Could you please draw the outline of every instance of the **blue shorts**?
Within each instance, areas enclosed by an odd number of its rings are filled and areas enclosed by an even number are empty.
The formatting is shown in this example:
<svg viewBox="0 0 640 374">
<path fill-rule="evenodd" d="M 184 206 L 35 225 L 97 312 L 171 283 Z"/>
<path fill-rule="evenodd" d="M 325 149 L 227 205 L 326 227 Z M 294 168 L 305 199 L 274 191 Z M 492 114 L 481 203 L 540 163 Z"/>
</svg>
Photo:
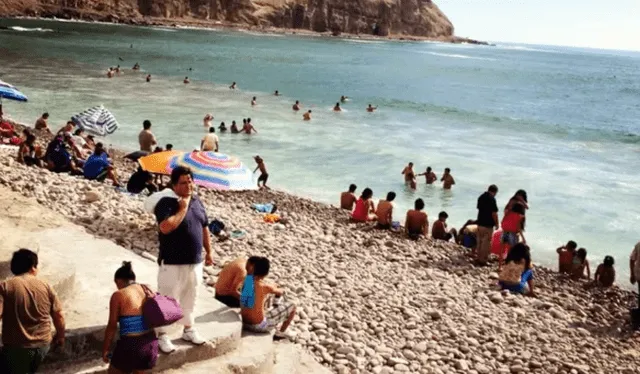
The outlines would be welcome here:
<svg viewBox="0 0 640 374">
<path fill-rule="evenodd" d="M 508 232 L 503 232 L 501 238 L 501 243 L 505 244 L 509 244 L 511 246 L 515 246 L 518 242 L 518 236 L 516 233 Z"/>
<path fill-rule="evenodd" d="M 529 280 L 533 279 L 533 269 L 528 269 L 523 272 L 521 276 L 521 280 L 519 284 L 515 284 L 505 283 L 501 281 L 499 283 L 502 289 L 505 289 L 515 293 L 522 293 L 526 290 L 527 284 Z"/>
</svg>

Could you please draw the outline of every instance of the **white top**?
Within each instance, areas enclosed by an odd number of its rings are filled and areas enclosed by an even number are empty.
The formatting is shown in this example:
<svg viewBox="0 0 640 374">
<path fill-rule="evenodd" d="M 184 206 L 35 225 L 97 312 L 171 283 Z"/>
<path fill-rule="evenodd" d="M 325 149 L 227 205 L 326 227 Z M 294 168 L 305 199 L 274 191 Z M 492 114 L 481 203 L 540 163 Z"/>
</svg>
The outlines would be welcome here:
<svg viewBox="0 0 640 374">
<path fill-rule="evenodd" d="M 217 147 L 219 140 L 218 136 L 214 133 L 210 133 L 206 135 L 205 135 L 203 139 L 202 150 L 205 151 L 215 151 Z"/>
</svg>

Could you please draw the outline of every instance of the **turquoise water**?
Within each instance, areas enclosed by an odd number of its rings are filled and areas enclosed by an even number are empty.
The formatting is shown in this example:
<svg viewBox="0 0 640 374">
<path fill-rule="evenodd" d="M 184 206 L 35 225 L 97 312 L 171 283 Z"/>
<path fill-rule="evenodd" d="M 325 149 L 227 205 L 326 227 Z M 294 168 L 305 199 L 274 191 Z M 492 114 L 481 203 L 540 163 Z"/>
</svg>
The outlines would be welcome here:
<svg viewBox="0 0 640 374">
<path fill-rule="evenodd" d="M 638 239 L 636 225 L 640 216 L 640 184 L 637 179 L 640 160 L 640 53 L 537 46 L 501 45 L 494 47 L 413 42 L 360 41 L 244 33 L 212 30 L 133 28 L 126 26 L 0 19 L 0 26 L 24 27 L 0 31 L 0 78 L 18 86 L 31 100 L 25 104 L 5 102 L 5 111 L 15 119 L 31 122 L 47 110 L 56 125 L 89 106 L 103 104 L 115 114 L 122 126 L 107 142 L 134 149 L 142 121 L 149 118 L 160 141 L 186 150 L 198 145 L 203 132 L 202 117 L 211 111 L 217 123 L 251 117 L 259 133 L 253 136 L 221 134 L 221 151 L 236 155 L 253 167 L 251 156 L 259 153 L 266 161 L 273 186 L 333 204 L 350 183 L 372 188 L 377 198 L 392 190 L 397 191 L 398 220 L 417 197 L 425 199 L 430 217 L 445 209 L 456 227 L 476 215 L 475 199 L 491 182 L 500 186 L 499 203 L 502 207 L 517 188 L 528 190 L 531 206 L 525 233 L 539 263 L 555 263 L 554 249 L 571 238 L 588 249 L 593 269 L 607 253 L 616 257 L 620 283 L 625 283 L 626 257 Z M 439 177 L 445 167 L 450 167 L 457 182 L 452 192 L 420 182 L 416 191 L 405 190 L 400 172 L 409 160 L 420 170 L 432 165 Z M 306 123 L 290 109 L 296 99 L 313 112 L 313 121 Z M 126 69 L 121 77 L 106 80 L 105 69 L 118 63 Z M 330 110 L 342 94 L 353 98 L 340 114 Z M 367 113 L 364 109 L 369 102 L 381 108 L 375 113 Z M 142 73 L 127 70 L 137 62 L 142 66 Z M 143 82 L 146 72 L 154 75 L 151 84 Z M 250 107 L 251 96 L 258 96 L 258 107 Z M 238 82 L 239 90 L 227 89 L 232 80 Z M 185 87 L 181 80 L 188 75 L 193 83 Z M 273 90 L 279 90 L 283 96 L 273 97 Z"/>
</svg>

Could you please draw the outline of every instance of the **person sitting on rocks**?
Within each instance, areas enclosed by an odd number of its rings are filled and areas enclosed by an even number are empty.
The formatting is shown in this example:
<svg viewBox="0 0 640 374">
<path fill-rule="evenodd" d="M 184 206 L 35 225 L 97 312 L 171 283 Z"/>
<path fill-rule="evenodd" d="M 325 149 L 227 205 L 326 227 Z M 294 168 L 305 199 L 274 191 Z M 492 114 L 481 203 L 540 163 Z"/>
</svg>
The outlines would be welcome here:
<svg viewBox="0 0 640 374">
<path fill-rule="evenodd" d="M 267 258 L 261 257 L 254 263 L 253 273 L 246 276 L 243 286 L 240 299 L 243 328 L 249 331 L 261 333 L 268 333 L 282 324 L 280 328 L 274 336 L 274 340 L 278 340 L 286 338 L 285 332 L 288 327 L 295 317 L 296 309 L 295 305 L 283 299 L 284 291 L 271 284 L 265 283 L 265 278 L 269 273 L 270 267 L 270 263 Z M 276 295 L 276 299 L 270 309 L 265 310 L 265 303 L 270 294 Z"/>
<path fill-rule="evenodd" d="M 127 184 L 127 191 L 130 193 L 138 194 L 143 192 L 146 189 L 150 195 L 158 191 L 158 187 L 153 183 L 153 175 L 139 167 L 138 167 L 137 171 L 131 175 Z"/>
<path fill-rule="evenodd" d="M 590 279 L 590 270 L 589 263 L 587 259 L 587 249 L 583 248 L 578 249 L 573 258 L 571 276 L 573 280 L 577 280 L 584 277 L 584 273 L 586 269 L 587 275 L 587 279 Z"/>
<path fill-rule="evenodd" d="M 351 184 L 349 187 L 348 191 L 342 192 L 340 198 L 340 203 L 341 209 L 344 209 L 349 211 L 349 212 L 353 211 L 354 205 L 357 200 L 357 198 L 355 194 L 357 187 L 355 184 Z"/>
<path fill-rule="evenodd" d="M 44 281 L 38 278 L 38 255 L 29 249 L 20 249 L 13 253 L 10 264 L 10 269 L 14 276 L 0 283 L 0 316 L 2 320 L 2 360 L 0 357 L 0 373 L 35 373 L 49 351 L 52 342 L 51 319 L 56 331 L 54 339 L 55 344 L 62 347 L 65 340 L 65 322 L 61 304 L 53 288 Z"/>
<path fill-rule="evenodd" d="M 40 160 L 41 154 L 40 148 L 35 144 L 36 139 L 35 135 L 29 133 L 26 138 L 26 139 L 20 146 L 18 152 L 17 161 L 29 166 L 37 165 L 36 166 L 42 167 L 42 161 Z"/>
<path fill-rule="evenodd" d="M 458 243 L 469 249 L 475 250 L 477 243 L 477 236 L 478 226 L 476 220 L 469 220 L 460 228 L 458 238 Z"/>
<path fill-rule="evenodd" d="M 535 296 L 533 279 L 534 275 L 531 264 L 530 249 L 525 243 L 519 243 L 512 247 L 508 254 L 504 265 L 499 274 L 499 285 L 504 290 L 508 290 L 515 293 L 521 293 L 530 296 Z"/>
<path fill-rule="evenodd" d="M 384 230 L 390 230 L 393 226 L 393 220 L 392 216 L 394 207 L 392 203 L 396 196 L 396 192 L 389 192 L 387 195 L 386 200 L 379 201 L 378 205 L 376 210 L 377 222 L 376 228 Z"/>
<path fill-rule="evenodd" d="M 158 340 L 153 329 L 149 328 L 144 321 L 142 308 L 147 296 L 148 287 L 136 283 L 136 276 L 132 269 L 131 262 L 123 262 L 122 266 L 115 272 L 114 279 L 117 289 L 111 296 L 110 302 L 108 323 L 105 332 L 102 354 L 103 361 L 110 364 L 109 373 L 141 373 L 154 367 L 159 353 Z M 120 330 L 119 339 L 116 344 L 111 357 L 109 357 L 110 348 L 119 326 Z"/>
<path fill-rule="evenodd" d="M 605 256 L 603 263 L 598 266 L 594 277 L 596 285 L 602 287 L 607 288 L 612 286 L 615 281 L 615 274 L 614 261 L 613 257 L 609 256 Z"/>
<path fill-rule="evenodd" d="M 563 274 L 571 274 L 573 266 L 573 259 L 577 248 L 577 244 L 575 241 L 569 240 L 566 245 L 558 248 L 557 247 L 559 272 Z"/>
<path fill-rule="evenodd" d="M 44 112 L 41 117 L 36 121 L 34 126 L 36 130 L 44 130 L 48 132 L 48 133 L 52 133 L 49 127 L 47 122 L 49 117 L 49 113 Z"/>
<path fill-rule="evenodd" d="M 230 307 L 235 308 L 240 308 L 240 291 L 245 278 L 247 274 L 252 274 L 254 269 L 255 263 L 260 260 L 260 257 L 252 256 L 247 259 L 243 257 L 238 258 L 229 263 L 225 264 L 218 276 L 218 279 L 215 284 L 215 299 Z"/>
<path fill-rule="evenodd" d="M 86 161 L 83 169 L 85 178 L 91 180 L 96 180 L 101 182 L 108 178 L 112 181 L 114 186 L 120 186 L 116 173 L 112 165 L 110 164 L 108 155 L 104 148 L 102 143 L 98 143 L 95 148 L 94 152 Z"/>
<path fill-rule="evenodd" d="M 67 148 L 62 135 L 58 135 L 49 143 L 44 157 L 44 161 L 47 168 L 49 170 L 57 173 L 70 172 L 75 175 L 79 175 L 82 174 L 82 170 L 76 166 L 76 164 L 72 158 L 70 153 Z"/>
<path fill-rule="evenodd" d="M 375 206 L 372 200 L 373 193 L 370 188 L 365 188 L 362 193 L 359 199 L 356 201 L 354 210 L 351 214 L 352 221 L 357 222 L 363 222 L 374 221 L 378 218 L 375 213 Z"/>
<path fill-rule="evenodd" d="M 414 204 L 414 210 L 409 210 L 407 213 L 405 223 L 405 229 L 409 238 L 413 240 L 418 240 L 422 234 L 426 238 L 428 235 L 428 218 L 427 213 L 422 211 L 425 206 L 424 201 L 419 197 Z"/>
<path fill-rule="evenodd" d="M 457 240 L 457 233 L 455 228 L 448 228 L 446 222 L 448 215 L 445 211 L 439 212 L 438 220 L 434 222 L 432 229 L 432 237 L 437 240 L 450 241 L 452 238 L 455 243 Z"/>
</svg>

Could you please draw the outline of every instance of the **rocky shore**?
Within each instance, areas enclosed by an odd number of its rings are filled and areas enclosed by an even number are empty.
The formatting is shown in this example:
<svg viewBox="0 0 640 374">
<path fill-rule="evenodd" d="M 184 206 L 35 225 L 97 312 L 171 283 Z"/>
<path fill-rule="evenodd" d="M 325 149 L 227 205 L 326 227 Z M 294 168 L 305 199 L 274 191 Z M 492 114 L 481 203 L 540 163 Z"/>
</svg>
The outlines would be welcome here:
<svg viewBox="0 0 640 374">
<path fill-rule="evenodd" d="M 428 240 L 413 242 L 398 234 L 374 230 L 348 222 L 346 213 L 334 207 L 275 191 L 219 192 L 200 189 L 199 194 L 206 206 L 210 217 L 224 221 L 228 231 L 240 229 L 247 233 L 243 239 L 213 242 L 215 267 L 206 270 L 205 282 L 212 286 L 222 264 L 240 255 L 264 255 L 273 260 L 271 279 L 286 288 L 288 297 L 297 303 L 299 314 L 291 327 L 295 342 L 303 346 L 336 373 L 624 373 L 640 373 L 640 335 L 629 330 L 627 308 L 635 304 L 635 295 L 615 287 L 605 291 L 585 288 L 585 283 L 572 282 L 544 268 L 536 268 L 536 290 L 539 298 L 528 298 L 500 292 L 496 287 L 496 269 L 472 267 L 463 248 L 452 244 Z M 0 184 L 37 201 L 97 236 L 111 240 L 145 257 L 154 258 L 158 245 L 154 218 L 142 209 L 143 198 L 119 192 L 109 185 L 22 165 L 15 161 L 15 150 L 0 149 Z M 261 215 L 250 210 L 251 204 L 276 201 L 286 224 L 264 224 Z M 125 179 L 136 164 L 121 159 L 122 153 L 116 152 L 116 168 Z"/>
</svg>

